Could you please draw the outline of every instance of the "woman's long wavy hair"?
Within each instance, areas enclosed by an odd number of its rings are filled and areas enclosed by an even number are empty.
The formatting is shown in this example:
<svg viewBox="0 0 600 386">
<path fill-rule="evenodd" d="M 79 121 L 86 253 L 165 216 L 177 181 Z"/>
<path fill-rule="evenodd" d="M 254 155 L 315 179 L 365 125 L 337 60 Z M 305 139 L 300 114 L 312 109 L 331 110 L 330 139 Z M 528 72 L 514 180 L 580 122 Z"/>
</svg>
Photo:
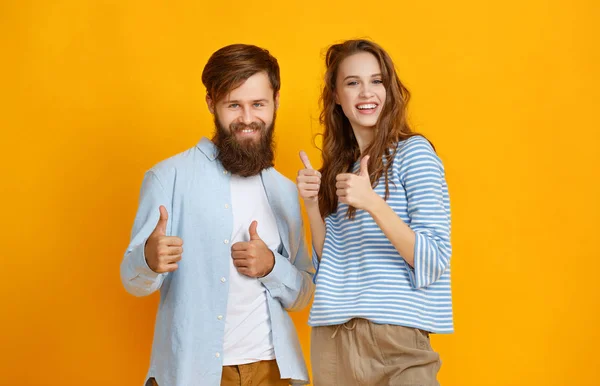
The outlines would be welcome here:
<svg viewBox="0 0 600 386">
<path fill-rule="evenodd" d="M 319 197 L 319 208 L 323 218 L 337 211 L 338 199 L 336 193 L 336 175 L 351 171 L 352 165 L 362 156 L 370 155 L 368 165 L 372 187 L 383 175 L 385 179 L 385 199 L 389 198 L 389 175 L 398 142 L 419 134 L 412 131 L 406 119 L 406 110 L 410 95 L 409 91 L 400 81 L 396 74 L 393 62 L 385 50 L 375 43 L 367 40 L 349 40 L 342 43 L 332 45 L 326 52 L 326 64 L 325 83 L 320 99 L 321 108 L 320 123 L 324 127 L 322 155 L 323 161 L 320 171 L 322 175 L 321 190 Z M 344 114 L 341 106 L 337 104 L 335 98 L 338 70 L 342 61 L 348 57 L 361 52 L 368 52 L 376 58 L 381 69 L 382 79 L 386 92 L 385 102 L 375 128 L 375 136 L 362 155 L 349 120 Z M 357 208 L 348 207 L 347 218 L 353 219 Z"/>
</svg>

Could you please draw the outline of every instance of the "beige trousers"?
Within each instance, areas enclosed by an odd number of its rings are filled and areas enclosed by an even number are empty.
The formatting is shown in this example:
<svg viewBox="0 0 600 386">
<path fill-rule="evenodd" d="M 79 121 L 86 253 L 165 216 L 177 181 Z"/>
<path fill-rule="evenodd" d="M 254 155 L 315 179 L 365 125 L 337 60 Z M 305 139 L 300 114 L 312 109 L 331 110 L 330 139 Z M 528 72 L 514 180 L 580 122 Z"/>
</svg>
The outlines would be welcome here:
<svg viewBox="0 0 600 386">
<path fill-rule="evenodd" d="M 418 329 L 394 325 L 386 325 L 376 324 L 364 319 L 353 319 L 341 325 L 313 327 L 311 333 L 311 361 L 314 386 L 439 386 L 436 377 L 441 365 L 439 354 L 433 351 L 429 339 L 429 333 Z"/>
</svg>

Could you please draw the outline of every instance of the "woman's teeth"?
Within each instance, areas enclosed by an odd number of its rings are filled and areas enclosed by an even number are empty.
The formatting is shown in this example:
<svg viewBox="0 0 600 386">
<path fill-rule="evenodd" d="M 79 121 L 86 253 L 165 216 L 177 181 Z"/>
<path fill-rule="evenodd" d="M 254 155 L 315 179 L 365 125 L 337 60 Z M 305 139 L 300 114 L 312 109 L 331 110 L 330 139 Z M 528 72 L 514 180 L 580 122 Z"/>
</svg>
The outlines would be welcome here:
<svg viewBox="0 0 600 386">
<path fill-rule="evenodd" d="M 362 104 L 364 105 L 359 105 L 356 107 L 360 110 L 362 110 L 373 109 L 377 107 L 377 105 L 375 104 Z"/>
</svg>

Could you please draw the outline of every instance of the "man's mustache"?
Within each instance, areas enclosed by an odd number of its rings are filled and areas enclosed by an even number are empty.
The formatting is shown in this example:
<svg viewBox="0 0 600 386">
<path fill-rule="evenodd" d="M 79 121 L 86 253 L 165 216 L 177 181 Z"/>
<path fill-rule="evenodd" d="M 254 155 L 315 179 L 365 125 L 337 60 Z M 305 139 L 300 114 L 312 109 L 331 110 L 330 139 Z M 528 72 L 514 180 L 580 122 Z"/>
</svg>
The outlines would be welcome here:
<svg viewBox="0 0 600 386">
<path fill-rule="evenodd" d="M 249 124 L 242 123 L 240 122 L 236 122 L 238 123 L 234 123 L 230 124 L 230 128 L 231 132 L 234 132 L 248 129 L 260 131 L 258 130 L 264 130 L 265 128 L 265 124 L 260 122 L 253 122 Z"/>
</svg>

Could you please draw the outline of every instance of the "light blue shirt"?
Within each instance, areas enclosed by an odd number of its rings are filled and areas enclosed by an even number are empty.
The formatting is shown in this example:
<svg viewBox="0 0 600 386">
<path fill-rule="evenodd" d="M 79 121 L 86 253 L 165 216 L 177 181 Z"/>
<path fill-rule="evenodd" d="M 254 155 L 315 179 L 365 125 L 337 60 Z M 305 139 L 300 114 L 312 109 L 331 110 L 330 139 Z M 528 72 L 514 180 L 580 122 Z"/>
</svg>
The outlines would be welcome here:
<svg viewBox="0 0 600 386">
<path fill-rule="evenodd" d="M 133 227 L 131 241 L 121 264 L 121 280 L 126 290 L 136 296 L 146 296 L 160 289 L 160 302 L 157 315 L 151 360 L 147 378 L 154 377 L 160 386 L 220 385 L 225 319 L 228 297 L 231 238 L 233 223 L 230 189 L 230 175 L 216 158 L 217 149 L 210 140 L 203 138 L 195 147 L 159 163 L 146 173 L 142 185 L 138 210 Z M 275 356 L 282 378 L 291 378 L 293 384 L 308 384 L 308 373 L 294 325 L 287 311 L 301 310 L 309 304 L 314 291 L 313 277 L 314 269 L 306 248 L 298 195 L 295 184 L 272 168 L 260 172 L 270 206 L 275 216 L 281 242 L 278 250 L 274 250 L 275 264 L 271 273 L 259 280 L 266 288 Z M 181 237 L 184 243 L 182 259 L 177 270 L 170 273 L 155 274 L 147 265 L 144 254 L 145 241 L 158 223 L 160 204 L 166 207 L 169 214 L 167 235 Z"/>
</svg>

